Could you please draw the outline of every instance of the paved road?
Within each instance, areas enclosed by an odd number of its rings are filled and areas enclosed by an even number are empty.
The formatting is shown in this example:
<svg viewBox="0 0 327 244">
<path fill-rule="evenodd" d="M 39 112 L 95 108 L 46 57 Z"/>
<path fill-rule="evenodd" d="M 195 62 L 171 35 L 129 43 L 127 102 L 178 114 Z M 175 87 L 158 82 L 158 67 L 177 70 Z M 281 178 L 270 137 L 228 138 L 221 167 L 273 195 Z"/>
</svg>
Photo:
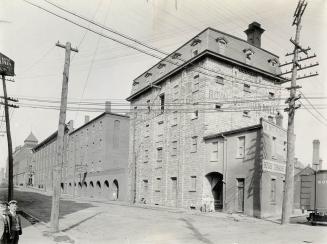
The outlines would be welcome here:
<svg viewBox="0 0 327 244">
<path fill-rule="evenodd" d="M 261 243 L 327 243 L 327 226 L 312 226 L 305 224 L 294 224 L 283 226 L 272 222 L 236 215 L 230 215 L 222 213 L 212 213 L 204 214 L 189 211 L 166 209 L 149 209 L 120 205 L 108 202 L 79 202 L 64 200 L 61 205 L 63 207 L 60 222 L 61 233 L 56 236 L 48 236 L 50 243 L 54 241 L 58 243 L 100 243 L 130 243 L 143 244 L 152 243 L 161 244 L 203 243 L 207 244 L 222 243 Z M 47 236 L 46 225 L 49 221 L 50 205 L 50 198 L 40 194 L 16 191 L 14 196 L 19 200 L 22 207 L 46 223 L 42 227 L 38 227 L 43 236 Z"/>
</svg>

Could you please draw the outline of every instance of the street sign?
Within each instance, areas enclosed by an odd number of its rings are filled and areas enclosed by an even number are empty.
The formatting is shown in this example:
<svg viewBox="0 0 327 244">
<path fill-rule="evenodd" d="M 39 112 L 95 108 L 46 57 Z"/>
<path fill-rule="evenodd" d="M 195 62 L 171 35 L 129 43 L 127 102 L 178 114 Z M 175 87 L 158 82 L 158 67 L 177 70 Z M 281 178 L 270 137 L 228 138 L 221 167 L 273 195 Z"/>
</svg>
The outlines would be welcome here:
<svg viewBox="0 0 327 244">
<path fill-rule="evenodd" d="M 6 76 L 14 76 L 14 61 L 9 58 L 1 53 L 0 54 L 0 74 Z"/>
</svg>

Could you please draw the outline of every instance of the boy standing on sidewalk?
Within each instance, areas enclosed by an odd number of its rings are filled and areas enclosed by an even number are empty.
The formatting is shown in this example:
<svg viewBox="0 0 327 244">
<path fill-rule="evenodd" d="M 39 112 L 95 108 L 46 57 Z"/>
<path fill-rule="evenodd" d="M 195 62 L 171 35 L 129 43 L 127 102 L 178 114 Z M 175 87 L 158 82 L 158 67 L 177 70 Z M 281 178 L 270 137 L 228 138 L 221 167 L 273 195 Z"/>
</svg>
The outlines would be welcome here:
<svg viewBox="0 0 327 244">
<path fill-rule="evenodd" d="M 7 203 L 3 201 L 0 201 L 0 244 L 8 244 L 10 241 L 10 220 L 7 214 Z"/>
<path fill-rule="evenodd" d="M 18 244 L 19 236 L 20 235 L 22 234 L 22 229 L 20 216 L 16 213 L 17 207 L 17 201 L 15 200 L 11 200 L 9 203 L 9 215 L 11 224 L 10 227 L 11 233 L 10 244 Z"/>
</svg>

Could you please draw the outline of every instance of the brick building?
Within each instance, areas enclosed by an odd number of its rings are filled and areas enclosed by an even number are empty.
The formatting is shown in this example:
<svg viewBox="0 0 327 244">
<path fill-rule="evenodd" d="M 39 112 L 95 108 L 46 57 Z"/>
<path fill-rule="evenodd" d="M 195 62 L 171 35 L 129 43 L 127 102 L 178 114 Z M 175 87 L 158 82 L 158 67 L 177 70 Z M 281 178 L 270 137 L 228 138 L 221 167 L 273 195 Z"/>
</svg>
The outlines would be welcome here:
<svg viewBox="0 0 327 244">
<path fill-rule="evenodd" d="M 58 132 L 56 131 L 49 136 L 38 144 L 33 148 L 33 158 L 31 164 L 31 168 L 33 173 L 32 176 L 33 177 L 32 182 L 32 187 L 48 192 L 52 192 L 53 186 L 53 176 L 52 172 L 53 166 L 57 161 L 57 152 L 56 154 L 57 146 L 57 136 Z M 71 120 L 65 128 L 64 145 L 65 154 L 64 152 L 64 165 L 68 164 L 67 163 L 67 151 L 68 133 L 73 130 L 73 123 Z"/>
<path fill-rule="evenodd" d="M 106 111 L 90 121 L 88 116 L 86 117 L 85 124 L 71 132 L 69 135 L 68 152 L 68 162 L 64 167 L 64 172 L 62 186 L 63 194 L 73 195 L 77 197 L 81 197 L 102 198 L 112 200 L 127 200 L 127 178 L 128 156 L 129 134 L 129 116 L 118 114 L 111 112 L 110 103 L 106 102 Z"/>
<path fill-rule="evenodd" d="M 31 184 L 31 169 L 30 167 L 32 159 L 32 149 L 36 144 L 37 146 L 38 141 L 31 131 L 29 136 L 24 140 L 24 145 L 16 147 L 14 152 L 13 155 L 13 184 L 16 186 L 21 186 L 26 187 L 26 186 Z"/>
<path fill-rule="evenodd" d="M 129 134 L 129 116 L 112 113 L 110 103 L 106 102 L 106 111 L 90 121 L 89 116 L 85 116 L 85 123 L 78 128 L 73 129 L 73 121 L 70 121 L 65 131 L 65 151 L 62 172 L 61 193 L 69 196 L 80 197 L 109 199 L 110 200 L 127 200 L 127 178 L 128 156 Z M 34 187 L 42 189 L 47 192 L 51 192 L 53 183 L 52 168 L 56 161 L 56 146 L 57 132 L 55 132 L 39 144 L 33 149 L 34 153 L 33 167 L 34 171 Z"/>
<path fill-rule="evenodd" d="M 221 195 L 222 199 L 218 199 L 212 195 L 207 197 L 208 183 L 217 181 L 224 182 L 229 179 L 223 178 L 222 161 L 215 163 L 208 161 L 207 153 L 211 150 L 216 150 L 218 159 L 223 157 L 222 143 L 207 143 L 204 138 L 219 133 L 226 132 L 259 125 L 262 117 L 271 124 L 275 119 L 279 103 L 282 79 L 279 75 L 281 73 L 277 56 L 261 48 L 261 35 L 264 31 L 257 22 L 253 22 L 246 31 L 247 41 L 211 28 L 207 28 L 203 31 L 134 80 L 131 95 L 126 99 L 131 102 L 131 107 L 134 111 L 130 129 L 130 192 L 131 200 L 144 202 L 152 204 L 200 209 L 208 197 L 216 201 L 216 207 L 225 210 L 234 209 L 229 206 L 223 206 L 229 196 Z M 252 205 L 251 210 L 243 210 L 247 213 L 252 215 L 256 208 Z M 253 165 L 262 169 L 263 160 Z M 241 178 L 246 179 L 250 176 L 242 174 Z M 227 157 L 226 163 L 233 159 Z M 244 181 L 245 187 L 250 183 Z"/>
</svg>

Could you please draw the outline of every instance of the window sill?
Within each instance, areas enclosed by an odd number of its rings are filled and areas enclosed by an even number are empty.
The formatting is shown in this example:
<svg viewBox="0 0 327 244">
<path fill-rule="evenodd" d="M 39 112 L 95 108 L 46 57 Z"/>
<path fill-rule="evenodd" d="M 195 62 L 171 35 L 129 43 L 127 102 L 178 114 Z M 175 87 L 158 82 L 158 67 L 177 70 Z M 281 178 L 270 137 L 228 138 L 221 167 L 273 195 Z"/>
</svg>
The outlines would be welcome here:
<svg viewBox="0 0 327 244">
<path fill-rule="evenodd" d="M 189 190 L 189 192 L 196 192 L 196 190 Z"/>
<path fill-rule="evenodd" d="M 236 156 L 236 159 L 244 159 L 246 157 L 242 156 Z"/>
<path fill-rule="evenodd" d="M 160 192 L 160 190 L 155 190 L 155 192 Z"/>
</svg>

